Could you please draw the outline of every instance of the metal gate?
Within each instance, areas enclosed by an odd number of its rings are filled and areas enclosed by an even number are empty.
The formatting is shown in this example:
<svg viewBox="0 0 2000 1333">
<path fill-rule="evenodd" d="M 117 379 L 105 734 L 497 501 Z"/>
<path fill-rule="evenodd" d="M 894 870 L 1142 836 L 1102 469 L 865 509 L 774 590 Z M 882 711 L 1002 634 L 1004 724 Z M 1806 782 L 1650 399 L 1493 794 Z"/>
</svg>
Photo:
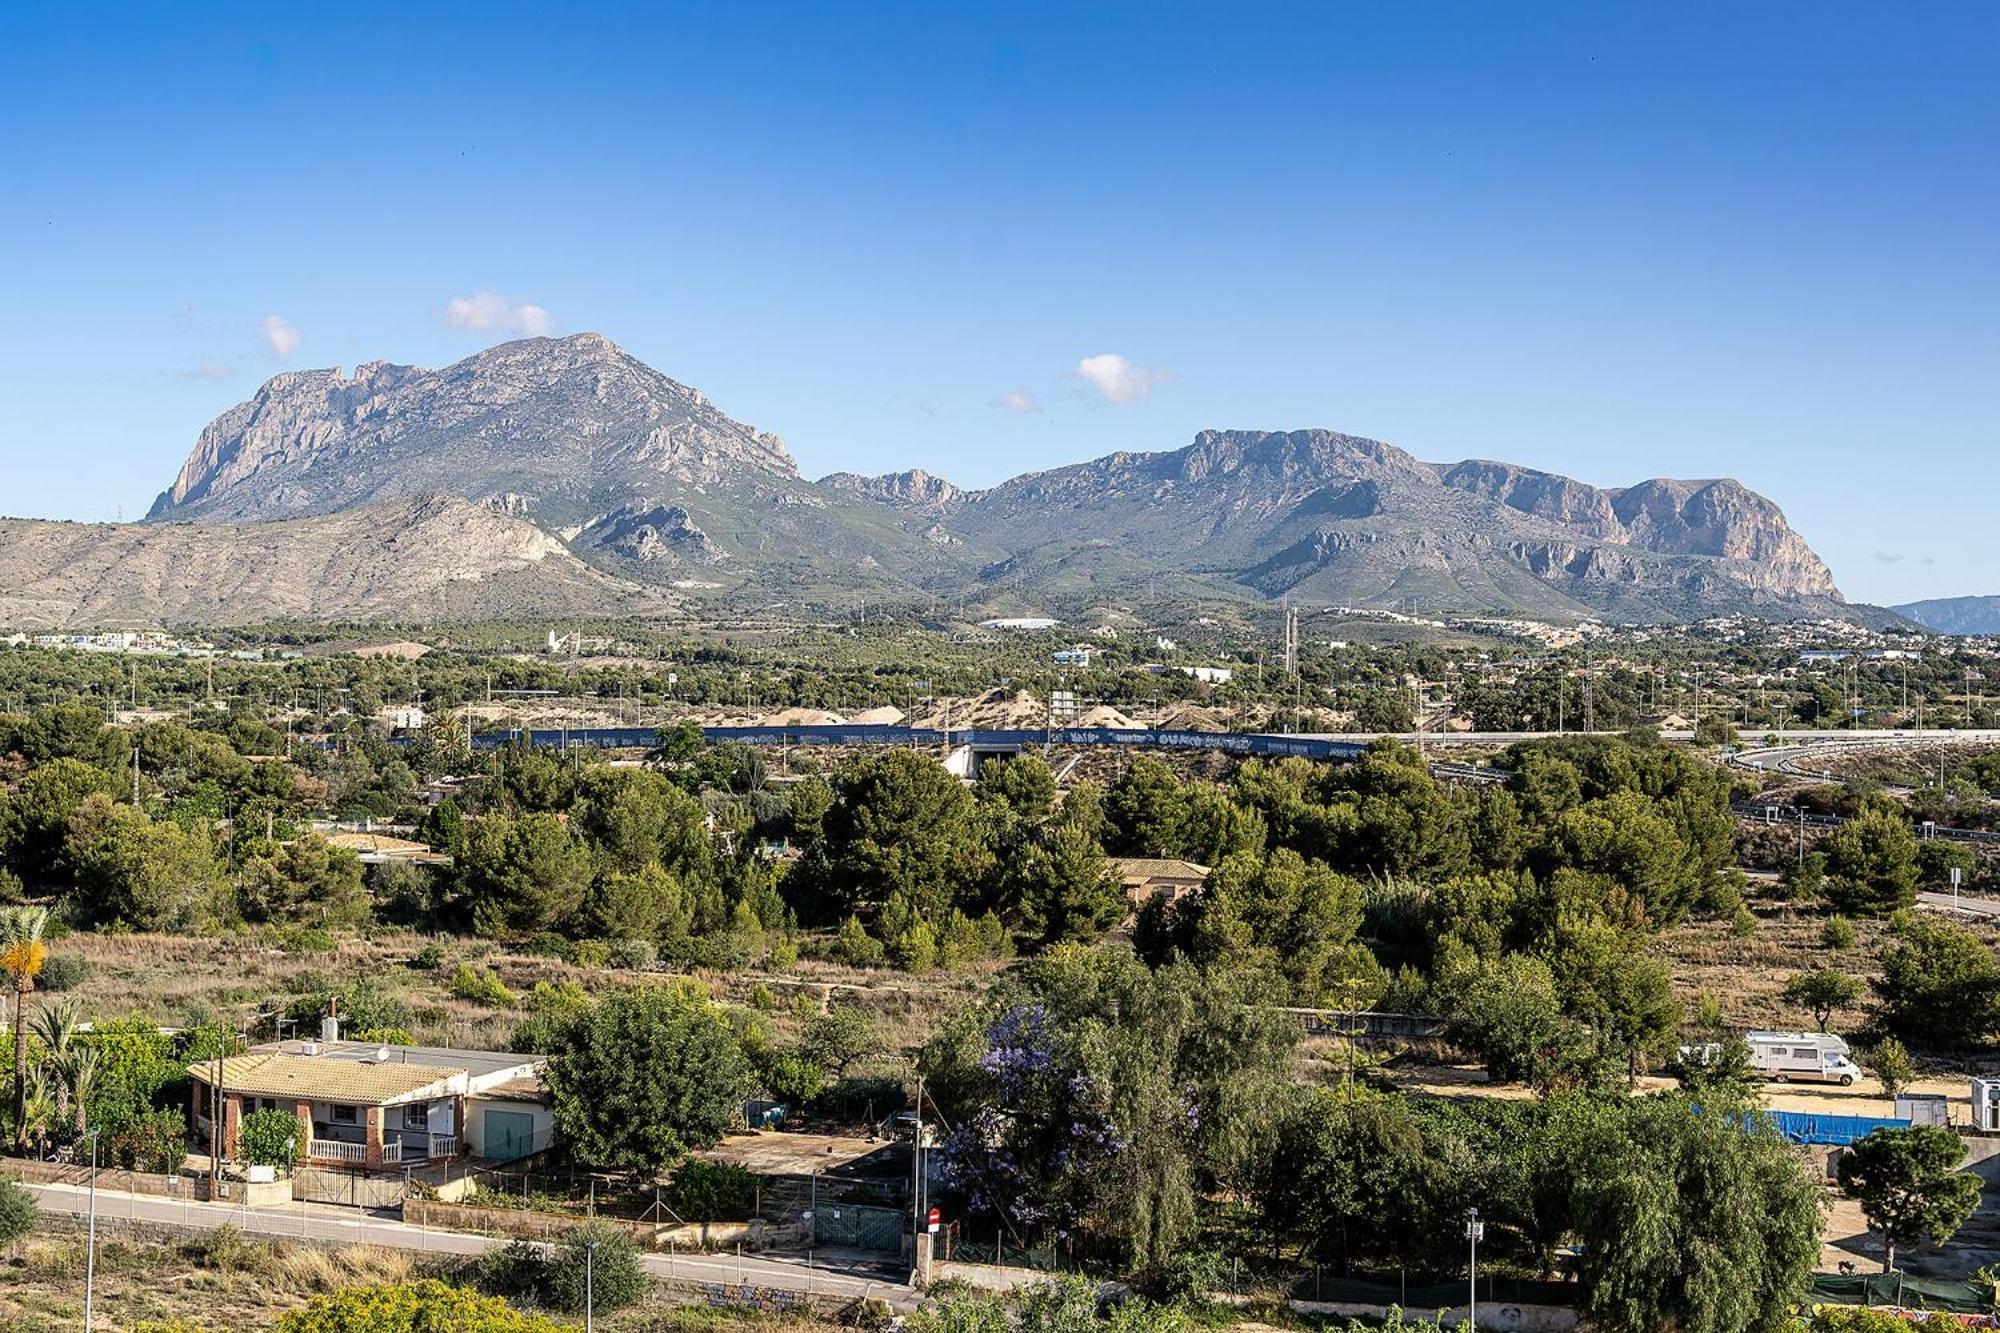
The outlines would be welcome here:
<svg viewBox="0 0 2000 1333">
<path fill-rule="evenodd" d="M 400 1204 L 404 1196 L 405 1180 L 401 1175 L 374 1175 L 325 1169 L 301 1168 L 293 1177 L 293 1197 L 310 1201 L 368 1208 L 392 1208 Z"/>
<path fill-rule="evenodd" d="M 855 1248 L 900 1252 L 903 1247 L 905 1215 L 901 1209 L 861 1205 L 822 1202 L 816 1211 L 813 1221 L 814 1241 L 817 1246 Z"/>
</svg>

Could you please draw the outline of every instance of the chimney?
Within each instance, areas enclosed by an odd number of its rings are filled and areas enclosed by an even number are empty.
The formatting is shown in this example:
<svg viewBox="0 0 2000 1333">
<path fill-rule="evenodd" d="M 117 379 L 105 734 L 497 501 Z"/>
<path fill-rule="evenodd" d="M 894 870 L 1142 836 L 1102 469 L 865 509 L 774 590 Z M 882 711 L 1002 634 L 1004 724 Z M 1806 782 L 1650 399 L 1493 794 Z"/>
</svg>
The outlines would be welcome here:
<svg viewBox="0 0 2000 1333">
<path fill-rule="evenodd" d="M 328 1014 L 323 1018 L 321 1026 L 321 1041 L 331 1044 L 340 1041 L 339 1017 L 337 1013 L 338 997 L 331 1000 Z"/>
</svg>

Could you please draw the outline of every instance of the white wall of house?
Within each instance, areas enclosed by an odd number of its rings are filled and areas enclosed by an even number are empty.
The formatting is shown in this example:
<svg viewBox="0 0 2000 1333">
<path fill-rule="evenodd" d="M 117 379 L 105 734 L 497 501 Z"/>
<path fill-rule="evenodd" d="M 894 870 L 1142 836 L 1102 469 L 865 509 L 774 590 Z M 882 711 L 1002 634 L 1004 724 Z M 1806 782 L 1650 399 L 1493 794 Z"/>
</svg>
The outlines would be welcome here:
<svg viewBox="0 0 2000 1333">
<path fill-rule="evenodd" d="M 488 1147 L 486 1128 L 486 1112 L 491 1111 L 527 1115 L 530 1119 L 530 1132 L 534 1150 L 541 1151 L 553 1144 L 554 1122 L 552 1107 L 541 1103 L 500 1099 L 488 1100 L 474 1097 L 466 1101 L 466 1136 L 468 1149 L 474 1157 L 490 1157 L 495 1155 Z"/>
</svg>

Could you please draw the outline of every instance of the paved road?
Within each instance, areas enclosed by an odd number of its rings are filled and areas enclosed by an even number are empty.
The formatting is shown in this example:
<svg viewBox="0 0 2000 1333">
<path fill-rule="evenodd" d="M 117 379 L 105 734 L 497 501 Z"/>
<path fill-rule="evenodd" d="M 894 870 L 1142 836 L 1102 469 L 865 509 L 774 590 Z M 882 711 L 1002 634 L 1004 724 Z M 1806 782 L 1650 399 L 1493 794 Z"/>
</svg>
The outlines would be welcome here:
<svg viewBox="0 0 2000 1333">
<path fill-rule="evenodd" d="M 437 1255 L 477 1255 L 505 1242 L 491 1237 L 408 1225 L 396 1218 L 355 1209 L 313 1205 L 260 1209 L 98 1190 L 97 1211 L 100 1234 L 127 1221 L 207 1231 L 228 1223 L 248 1234 L 399 1249 Z M 797 1257 L 646 1254 L 641 1261 L 648 1271 L 662 1278 L 730 1286 L 747 1285 L 809 1293 L 879 1297 L 902 1309 L 913 1308 L 918 1296 L 906 1283 L 907 1268 L 895 1274 L 887 1257 L 841 1252 L 837 1270 Z M 61 1184 L 28 1184 L 44 1212 L 84 1216 L 88 1210 L 88 1191 L 84 1187 Z"/>
<path fill-rule="evenodd" d="M 1986 919 L 2000 919 L 2000 900 L 1987 899 L 1960 895 L 1956 897 L 1948 892 L 1922 891 L 1917 896 L 1919 905 L 1930 909 Z"/>
</svg>

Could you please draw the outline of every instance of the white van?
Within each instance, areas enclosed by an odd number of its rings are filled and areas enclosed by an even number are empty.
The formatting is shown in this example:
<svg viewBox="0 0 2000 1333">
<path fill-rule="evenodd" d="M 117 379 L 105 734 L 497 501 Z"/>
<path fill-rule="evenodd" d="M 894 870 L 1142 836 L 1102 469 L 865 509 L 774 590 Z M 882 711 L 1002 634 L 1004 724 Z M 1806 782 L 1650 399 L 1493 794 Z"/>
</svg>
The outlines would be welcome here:
<svg viewBox="0 0 2000 1333">
<path fill-rule="evenodd" d="M 1852 1061 L 1848 1044 L 1838 1034 L 1802 1032 L 1750 1031 L 1743 1036 L 1750 1051 L 1752 1068 L 1774 1082 L 1804 1081 L 1834 1083 L 1849 1087 L 1863 1071 Z"/>
</svg>

